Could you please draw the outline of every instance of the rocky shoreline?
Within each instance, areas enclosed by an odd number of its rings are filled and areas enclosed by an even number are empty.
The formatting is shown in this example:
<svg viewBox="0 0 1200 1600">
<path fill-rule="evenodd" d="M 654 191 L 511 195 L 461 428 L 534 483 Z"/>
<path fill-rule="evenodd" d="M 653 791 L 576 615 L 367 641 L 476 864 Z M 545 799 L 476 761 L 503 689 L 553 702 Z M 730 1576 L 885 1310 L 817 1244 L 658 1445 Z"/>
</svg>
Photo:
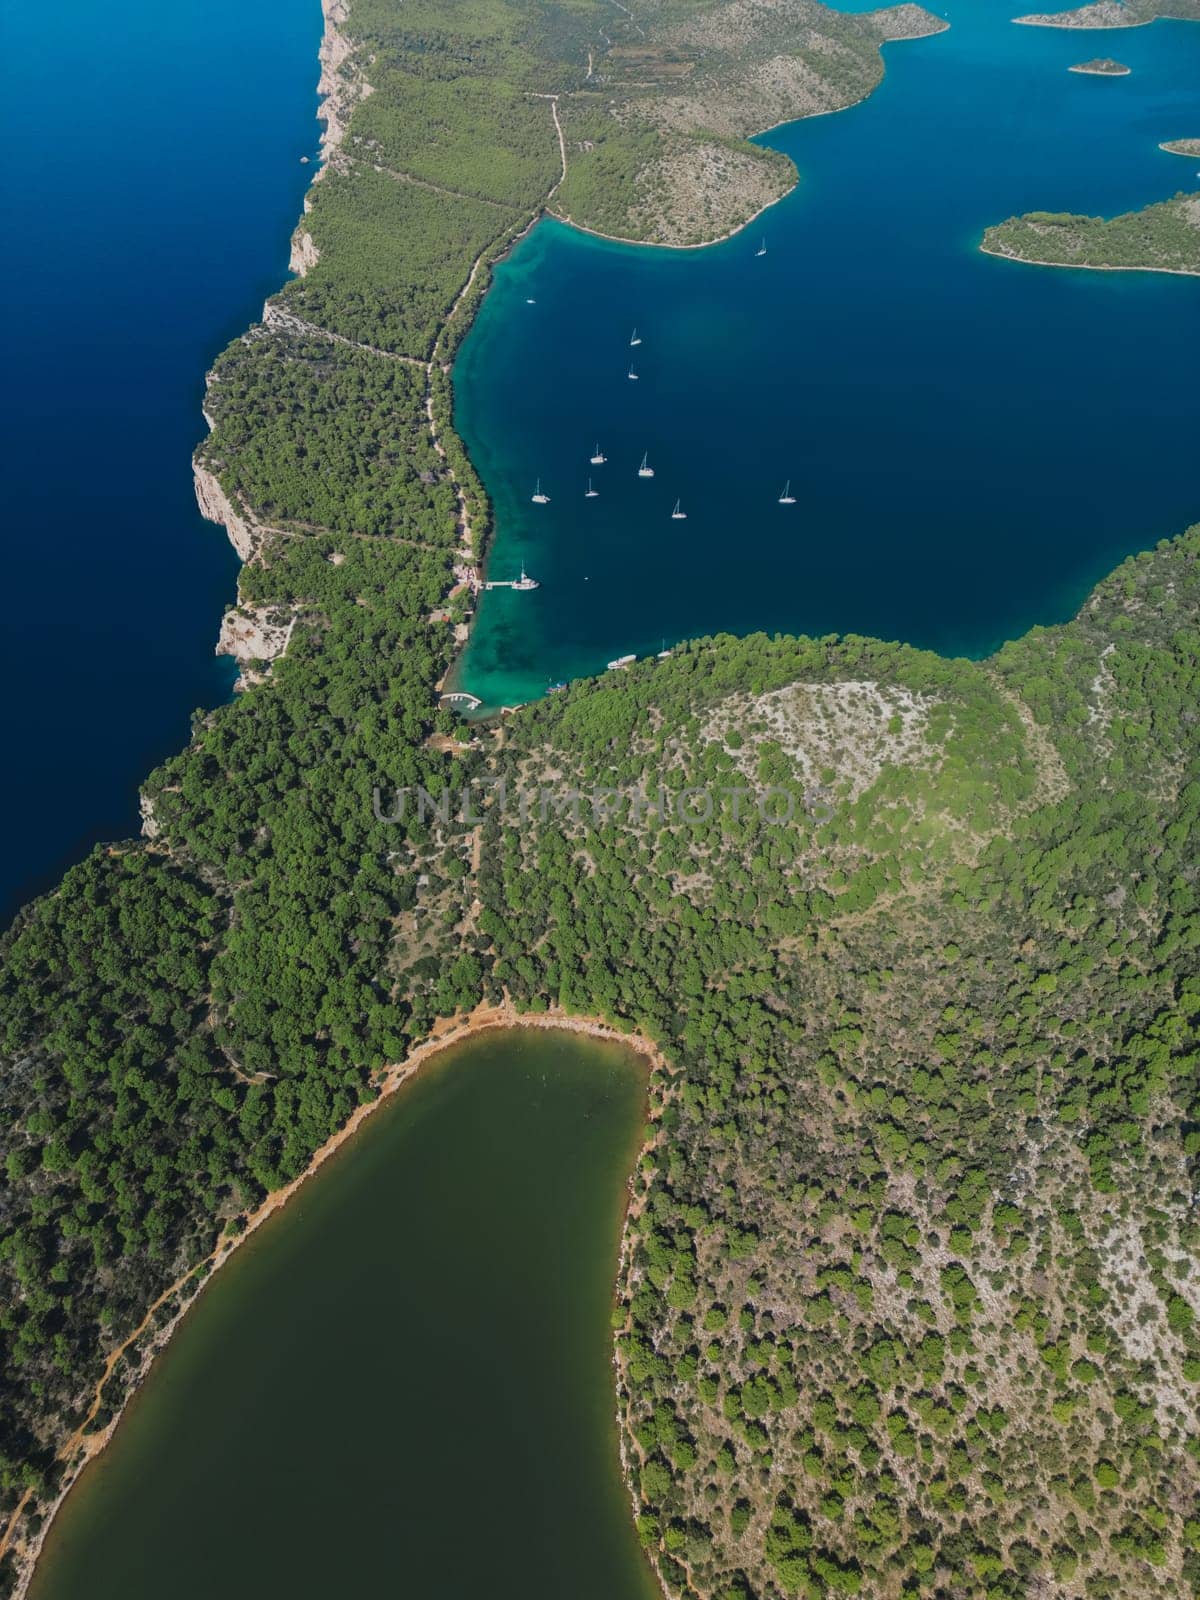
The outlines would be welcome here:
<svg viewBox="0 0 1200 1600">
<path fill-rule="evenodd" d="M 1086 75 L 1107 76 L 1126 76 L 1131 74 L 1131 68 L 1110 58 L 1098 58 L 1071 66 L 1068 70 L 1073 73 Z"/>
<path fill-rule="evenodd" d="M 1011 20 L 1018 25 L 1068 29 L 1103 29 L 1126 28 L 1145 26 L 1153 19 L 1132 15 L 1119 0 L 1097 0 L 1073 10 L 1046 14 L 1030 14 L 1016 17 Z"/>
<path fill-rule="evenodd" d="M 1060 213 L 1032 212 L 986 228 L 979 246 L 982 253 L 1034 265 L 1105 271 L 1148 271 L 1187 276 L 1200 276 L 1200 194 L 1186 195 L 1111 219 Z"/>
<path fill-rule="evenodd" d="M 316 115 L 321 124 L 321 163 L 311 181 L 320 182 L 332 155 L 342 143 L 353 107 L 371 92 L 371 86 L 347 65 L 354 49 L 342 28 L 348 17 L 347 0 L 321 0 L 324 23 L 318 54 L 320 73 L 317 86 L 318 105 Z M 263 678 L 262 667 L 285 653 L 295 624 L 295 616 L 281 617 L 276 608 L 253 608 L 234 604 L 222 618 L 215 654 L 232 656 L 242 669 L 235 688 L 242 689 Z M 193 456 L 193 481 L 198 510 L 205 519 L 224 527 L 237 556 L 245 564 L 256 557 L 267 533 L 244 506 L 235 506 L 204 457 L 203 442 Z M 315 266 L 320 254 L 314 241 L 301 222 L 292 236 L 289 270 L 301 276 Z M 203 416 L 211 431 L 214 422 L 206 409 Z M 270 303 L 264 309 L 264 321 L 269 320 Z M 304 208 L 307 214 L 311 202 L 306 194 Z"/>
</svg>

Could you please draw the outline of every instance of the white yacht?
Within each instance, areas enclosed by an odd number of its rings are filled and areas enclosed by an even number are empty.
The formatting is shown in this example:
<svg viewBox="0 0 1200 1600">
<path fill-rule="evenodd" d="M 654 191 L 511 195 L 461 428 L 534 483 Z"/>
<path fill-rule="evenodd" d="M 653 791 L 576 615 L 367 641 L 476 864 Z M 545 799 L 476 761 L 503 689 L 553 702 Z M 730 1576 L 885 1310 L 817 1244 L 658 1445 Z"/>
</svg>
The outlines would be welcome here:
<svg viewBox="0 0 1200 1600">
<path fill-rule="evenodd" d="M 513 582 L 511 586 L 514 591 L 521 592 L 533 590 L 539 587 L 539 581 L 528 576 L 523 566 L 519 580 Z"/>
<path fill-rule="evenodd" d="M 630 346 L 633 347 L 640 345 L 642 341 L 638 334 L 636 327 L 634 327 L 630 340 Z"/>
<path fill-rule="evenodd" d="M 655 470 L 648 465 L 648 452 L 643 455 L 641 464 L 638 470 L 638 476 L 642 478 L 652 478 Z"/>
<path fill-rule="evenodd" d="M 785 484 L 785 485 L 777 501 L 782 505 L 792 505 L 796 503 L 796 497 L 790 493 L 790 479 Z"/>
<path fill-rule="evenodd" d="M 585 498 L 589 498 L 598 497 L 598 492 L 593 487 L 591 478 L 589 477 L 587 484 L 587 488 L 585 492 Z"/>
<path fill-rule="evenodd" d="M 550 497 L 541 491 L 540 478 L 536 482 L 535 492 L 531 498 L 533 503 L 538 504 L 548 504 Z"/>
<path fill-rule="evenodd" d="M 601 450 L 598 441 L 594 447 L 594 451 L 590 459 L 590 464 L 595 465 L 601 465 L 605 463 L 607 459 Z"/>
<path fill-rule="evenodd" d="M 755 253 L 757 257 L 764 256 L 767 252 L 767 248 L 765 236 L 759 248 Z"/>
<path fill-rule="evenodd" d="M 637 657 L 633 654 L 626 654 L 607 663 L 607 670 L 617 670 L 626 667 L 634 662 Z"/>
<path fill-rule="evenodd" d="M 631 364 L 628 374 L 628 378 L 633 381 L 638 381 L 638 375 Z"/>
<path fill-rule="evenodd" d="M 681 500 L 677 499 L 673 510 L 670 517 L 674 520 L 685 520 L 688 514 L 681 509 Z"/>
</svg>

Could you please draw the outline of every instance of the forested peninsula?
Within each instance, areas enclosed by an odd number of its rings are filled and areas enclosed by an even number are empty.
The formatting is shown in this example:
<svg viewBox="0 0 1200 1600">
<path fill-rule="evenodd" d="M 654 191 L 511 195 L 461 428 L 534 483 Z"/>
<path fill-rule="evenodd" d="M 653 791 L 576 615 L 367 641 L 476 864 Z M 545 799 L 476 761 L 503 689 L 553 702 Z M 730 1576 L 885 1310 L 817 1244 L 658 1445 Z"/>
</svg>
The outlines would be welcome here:
<svg viewBox="0 0 1200 1600">
<path fill-rule="evenodd" d="M 1071 10 L 1018 16 L 1012 21 L 1023 25 L 1073 29 L 1106 29 L 1144 26 L 1159 18 L 1178 20 L 1200 20 L 1200 0 L 1092 0 L 1092 2 Z"/>
<path fill-rule="evenodd" d="M 493 727 L 460 725 L 437 701 L 487 532 L 487 503 L 451 425 L 448 365 L 498 254 L 544 208 L 611 230 L 718 231 L 749 214 L 759 191 L 729 201 L 719 161 L 661 168 L 673 148 L 752 162 L 750 99 L 744 123 L 647 137 L 637 120 L 715 67 L 716 33 L 728 39 L 729 83 L 754 70 L 847 104 L 879 77 L 878 46 L 912 11 L 837 17 L 816 5 L 614 8 L 484 0 L 329 0 L 323 55 L 328 157 L 296 241 L 297 278 L 213 368 L 197 486 L 246 561 L 226 641 L 242 653 L 244 691 L 196 720 L 190 745 L 144 784 L 145 837 L 97 851 L 21 914 L 0 947 L 3 1126 L 3 1587 L 20 1589 L 55 1501 L 118 1413 L 162 1333 L 262 1202 L 294 1180 L 432 1035 L 478 1007 L 590 1017 L 654 1044 L 651 1129 L 634 1177 L 614 1323 L 621 1428 L 641 1539 L 669 1594 L 731 1600 L 831 1593 L 1020 1596 L 1052 1583 L 1092 1596 L 1173 1595 L 1197 1581 L 1197 1227 L 1200 892 L 1200 529 L 1122 565 L 1066 627 L 1037 631 L 979 664 L 862 638 L 701 640 L 602 681 L 583 681 Z M 564 785 L 615 792 L 614 805 L 505 807 L 500 797 Z M 638 212 L 639 183 L 676 198 Z"/>
<path fill-rule="evenodd" d="M 1200 274 L 1200 191 L 1110 219 L 1065 213 L 1032 212 L 987 228 L 979 248 L 989 254 L 1038 265 L 1083 267 L 1106 270 L 1147 270 L 1193 275 Z"/>
</svg>

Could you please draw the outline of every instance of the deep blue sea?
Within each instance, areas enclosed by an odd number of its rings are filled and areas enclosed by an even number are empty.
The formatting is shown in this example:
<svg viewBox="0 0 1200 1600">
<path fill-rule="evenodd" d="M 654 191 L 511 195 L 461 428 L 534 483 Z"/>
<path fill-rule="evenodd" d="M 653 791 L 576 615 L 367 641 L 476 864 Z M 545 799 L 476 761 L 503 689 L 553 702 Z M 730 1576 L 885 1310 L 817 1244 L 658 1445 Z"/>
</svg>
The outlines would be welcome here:
<svg viewBox="0 0 1200 1600">
<path fill-rule="evenodd" d="M 523 561 L 542 586 L 534 593 L 485 596 L 460 681 L 491 704 L 524 701 L 557 679 L 600 670 L 611 657 L 714 631 L 863 632 L 978 656 L 1031 626 L 1070 617 L 1091 585 L 1125 555 L 1200 520 L 1200 279 L 1153 274 L 1047 269 L 995 260 L 976 249 L 985 225 L 1033 208 L 1113 215 L 1200 185 L 1194 162 L 1158 150 L 1160 140 L 1200 135 L 1200 25 L 1168 22 L 1102 34 L 1012 26 L 1020 0 L 937 0 L 952 25 L 943 35 L 886 47 L 886 82 L 861 106 L 778 129 L 766 138 L 794 158 L 802 178 L 794 192 L 741 235 L 709 250 L 678 251 L 620 247 L 544 221 L 505 262 L 455 367 L 457 420 L 496 505 L 498 531 L 489 576 L 514 577 Z M 1100 80 L 1066 70 L 1101 53 L 1131 66 L 1130 77 Z M 599 470 L 587 464 L 596 441 L 609 459 Z M 530 503 L 538 475 L 551 504 Z M 645 451 L 656 476 L 636 476 Z M 797 504 L 777 504 L 786 479 Z M 600 496 L 583 498 L 589 472 Z M 687 520 L 670 519 L 677 496 Z"/>
<path fill-rule="evenodd" d="M 263 299 L 285 278 L 289 237 L 314 168 L 299 161 L 314 150 L 319 0 L 126 0 L 61 0 L 52 7 L 4 5 L 1 24 L 7 133 L 0 178 L 3 347 L 3 518 L 2 741 L 5 775 L 0 801 L 6 847 L 0 855 L 0 922 L 99 839 L 121 838 L 137 831 L 137 784 L 154 763 L 186 742 L 190 711 L 228 696 L 234 673 L 212 656 L 220 615 L 235 593 L 236 560 L 221 530 L 200 520 L 192 496 L 190 454 L 205 429 L 200 411 L 205 370 L 221 347 L 259 314 Z"/>
</svg>

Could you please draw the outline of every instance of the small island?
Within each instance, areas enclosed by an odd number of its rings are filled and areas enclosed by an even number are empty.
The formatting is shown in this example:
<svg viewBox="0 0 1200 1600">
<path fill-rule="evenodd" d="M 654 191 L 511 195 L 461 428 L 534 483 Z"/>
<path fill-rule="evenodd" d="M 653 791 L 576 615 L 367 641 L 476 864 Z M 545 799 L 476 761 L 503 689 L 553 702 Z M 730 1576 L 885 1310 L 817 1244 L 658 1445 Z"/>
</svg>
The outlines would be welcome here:
<svg viewBox="0 0 1200 1600">
<path fill-rule="evenodd" d="M 1200 138 L 1186 138 L 1160 143 L 1159 148 L 1166 152 L 1196 159 L 1200 159 Z"/>
<path fill-rule="evenodd" d="M 1085 267 L 1100 270 L 1147 270 L 1200 276 L 1200 193 L 1185 195 L 1110 219 L 1065 213 L 1032 212 L 986 229 L 980 247 L 986 253 L 1037 265 Z"/>
<path fill-rule="evenodd" d="M 1129 67 L 1110 58 L 1098 58 L 1071 66 L 1068 70 L 1074 73 L 1107 76 L 1118 76 L 1129 75 L 1131 71 Z"/>
</svg>

